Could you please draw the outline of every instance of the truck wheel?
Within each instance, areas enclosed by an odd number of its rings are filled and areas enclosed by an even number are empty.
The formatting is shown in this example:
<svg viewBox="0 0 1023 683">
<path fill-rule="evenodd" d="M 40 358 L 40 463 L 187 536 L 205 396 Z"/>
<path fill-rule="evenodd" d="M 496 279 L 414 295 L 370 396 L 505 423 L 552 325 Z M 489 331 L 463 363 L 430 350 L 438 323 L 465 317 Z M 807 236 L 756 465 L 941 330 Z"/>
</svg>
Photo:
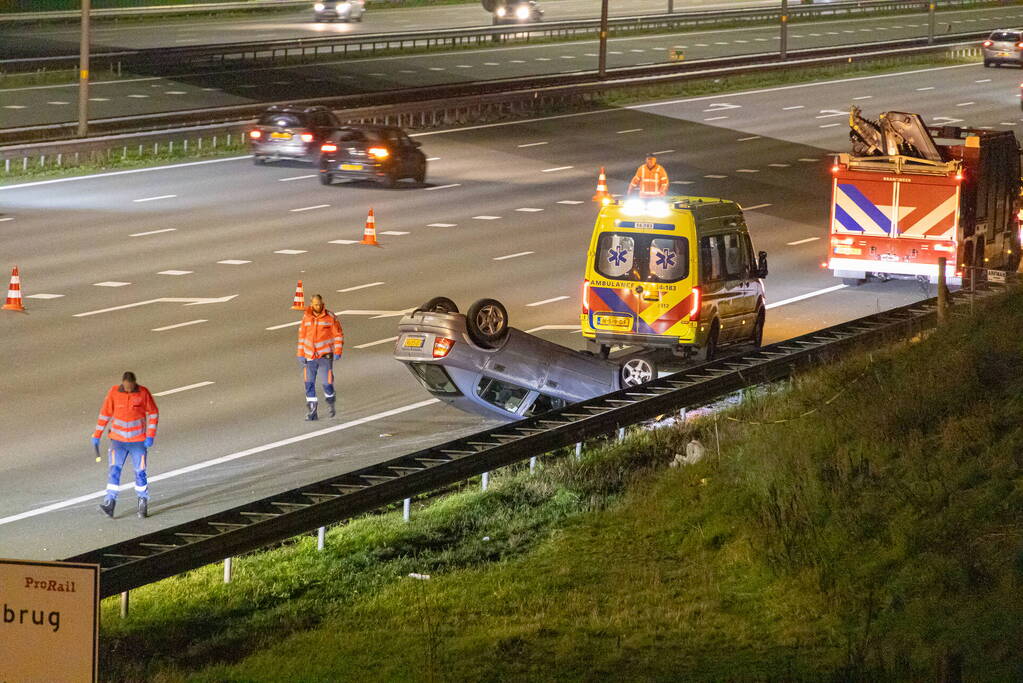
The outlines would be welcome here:
<svg viewBox="0 0 1023 683">
<path fill-rule="evenodd" d="M 641 356 L 632 356 L 627 359 L 621 364 L 619 372 L 622 387 L 634 387 L 657 378 L 657 371 L 656 364 L 649 358 Z"/>
<path fill-rule="evenodd" d="M 420 306 L 417 310 L 426 312 L 445 313 L 458 313 L 457 305 L 450 299 L 446 297 L 435 297 Z"/>
<path fill-rule="evenodd" d="M 763 345 L 763 337 L 765 324 L 766 320 L 765 311 L 762 307 L 758 313 L 751 338 L 751 341 L 754 346 L 758 348 Z"/>
<path fill-rule="evenodd" d="M 852 287 L 856 287 L 861 285 L 865 283 L 866 279 L 864 278 L 851 278 L 843 277 L 842 282 L 845 286 Z"/>
<path fill-rule="evenodd" d="M 500 345 L 507 335 L 508 331 L 508 316 L 506 308 L 498 301 L 494 299 L 482 299 L 473 303 L 469 308 L 466 314 L 467 330 L 472 341 L 483 348 L 493 349 Z"/>
<path fill-rule="evenodd" d="M 711 328 L 703 347 L 698 350 L 696 356 L 699 361 L 706 362 L 713 360 L 716 356 L 719 337 L 719 323 L 716 319 L 712 324 Z"/>
</svg>

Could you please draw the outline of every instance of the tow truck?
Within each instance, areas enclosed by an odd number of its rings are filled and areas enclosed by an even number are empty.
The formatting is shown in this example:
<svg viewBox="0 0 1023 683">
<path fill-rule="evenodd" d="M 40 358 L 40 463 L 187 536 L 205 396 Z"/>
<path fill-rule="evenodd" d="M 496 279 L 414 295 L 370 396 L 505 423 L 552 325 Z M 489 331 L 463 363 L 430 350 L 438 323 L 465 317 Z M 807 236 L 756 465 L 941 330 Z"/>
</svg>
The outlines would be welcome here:
<svg viewBox="0 0 1023 683">
<path fill-rule="evenodd" d="M 1016 270 L 1020 263 L 1020 144 L 1012 132 L 953 126 L 927 126 L 918 114 L 894 111 L 882 113 L 877 121 L 865 118 L 858 107 L 853 106 L 849 118 L 852 153 L 838 154 L 832 167 L 832 197 L 830 215 L 828 257 L 824 265 L 847 285 L 856 286 L 873 277 L 881 280 L 914 278 L 936 283 L 939 257 L 946 257 L 946 281 L 957 286 L 976 269 Z"/>
</svg>

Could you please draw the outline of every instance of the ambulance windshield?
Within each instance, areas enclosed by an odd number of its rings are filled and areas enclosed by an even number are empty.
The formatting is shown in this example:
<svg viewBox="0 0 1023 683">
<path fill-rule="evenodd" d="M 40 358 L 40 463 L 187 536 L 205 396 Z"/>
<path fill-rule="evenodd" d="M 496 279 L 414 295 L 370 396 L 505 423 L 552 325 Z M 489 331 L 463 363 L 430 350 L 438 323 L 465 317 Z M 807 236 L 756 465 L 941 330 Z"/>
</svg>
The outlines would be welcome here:
<svg viewBox="0 0 1023 683">
<path fill-rule="evenodd" d="M 637 233 L 620 233 L 608 232 L 602 234 L 598 242 L 595 267 L 600 274 L 610 279 L 641 282 L 676 282 L 688 276 L 689 266 L 689 252 L 688 241 L 685 237 L 652 235 Z"/>
</svg>

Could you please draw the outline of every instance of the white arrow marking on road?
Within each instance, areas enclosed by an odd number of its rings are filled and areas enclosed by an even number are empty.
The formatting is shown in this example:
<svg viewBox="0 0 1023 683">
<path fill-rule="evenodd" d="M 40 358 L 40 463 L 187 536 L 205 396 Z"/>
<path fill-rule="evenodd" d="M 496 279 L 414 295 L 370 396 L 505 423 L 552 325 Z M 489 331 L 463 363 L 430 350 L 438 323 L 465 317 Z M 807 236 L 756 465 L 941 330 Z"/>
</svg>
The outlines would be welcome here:
<svg viewBox="0 0 1023 683">
<path fill-rule="evenodd" d="M 113 307 L 92 311 L 76 314 L 72 317 L 85 317 L 113 311 L 122 310 L 157 303 L 181 303 L 185 305 L 200 305 L 216 303 L 223 303 L 229 301 L 239 295 L 228 295 L 228 296 L 216 298 L 162 298 L 154 299 Z"/>
<path fill-rule="evenodd" d="M 728 103 L 714 103 L 709 105 L 707 109 L 704 110 L 704 113 L 708 113 L 739 108 L 742 106 Z"/>
</svg>

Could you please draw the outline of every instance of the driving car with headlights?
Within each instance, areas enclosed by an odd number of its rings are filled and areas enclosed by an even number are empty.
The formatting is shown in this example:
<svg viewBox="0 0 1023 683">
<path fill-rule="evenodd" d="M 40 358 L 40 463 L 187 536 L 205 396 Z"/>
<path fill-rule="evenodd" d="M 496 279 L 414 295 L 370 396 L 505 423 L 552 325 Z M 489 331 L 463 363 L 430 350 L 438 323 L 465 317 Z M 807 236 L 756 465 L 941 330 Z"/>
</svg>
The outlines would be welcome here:
<svg viewBox="0 0 1023 683">
<path fill-rule="evenodd" d="M 365 0 L 322 0 L 314 4 L 314 21 L 319 22 L 329 21 L 361 22 L 365 13 Z"/>
<path fill-rule="evenodd" d="M 740 206 L 729 200 L 697 197 L 633 198 L 622 200 L 605 199 L 592 233 L 584 271 L 581 318 L 582 334 L 595 345 L 601 356 L 607 357 L 613 344 L 672 351 L 673 355 L 711 360 L 721 345 L 751 342 L 758 347 L 762 342 L 766 311 L 763 278 L 767 276 L 766 252 L 755 252 Z"/>
<path fill-rule="evenodd" d="M 545 13 L 534 0 L 526 0 L 519 2 L 511 2 L 496 6 L 493 12 L 493 21 L 494 25 L 537 22 L 541 21 Z"/>
<path fill-rule="evenodd" d="M 393 188 L 400 179 L 410 178 L 421 185 L 425 182 L 427 167 L 426 155 L 420 150 L 421 143 L 413 141 L 401 128 L 368 124 L 353 124 L 339 127 L 326 138 L 320 148 L 319 177 L 321 184 L 332 185 L 336 179 L 357 180 L 372 180 Z"/>
<path fill-rule="evenodd" d="M 510 327 L 507 310 L 495 299 L 481 299 L 472 304 L 463 316 L 455 303 L 446 297 L 435 297 L 401 319 L 394 357 L 406 366 L 425 389 L 442 401 L 467 412 L 507 420 L 526 418 L 621 389 L 639 385 L 657 377 L 656 365 L 647 355 L 635 354 L 613 361 L 602 359 L 591 353 L 575 350 Z"/>
<path fill-rule="evenodd" d="M 249 145 L 255 164 L 259 165 L 271 160 L 286 159 L 316 161 L 318 157 L 322 142 L 340 123 L 330 110 L 323 106 L 301 107 L 286 105 L 273 105 L 264 111 L 248 134 Z"/>
</svg>

